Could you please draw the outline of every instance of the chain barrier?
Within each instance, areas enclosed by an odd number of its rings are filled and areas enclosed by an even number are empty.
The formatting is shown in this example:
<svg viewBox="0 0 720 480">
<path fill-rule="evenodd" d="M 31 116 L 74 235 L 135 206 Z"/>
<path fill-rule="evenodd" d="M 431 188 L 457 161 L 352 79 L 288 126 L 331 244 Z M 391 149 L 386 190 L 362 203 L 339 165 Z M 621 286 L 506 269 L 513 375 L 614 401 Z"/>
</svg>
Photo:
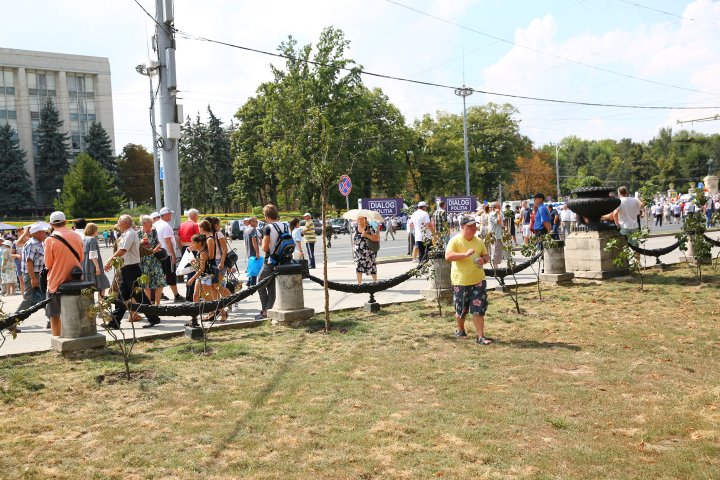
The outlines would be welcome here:
<svg viewBox="0 0 720 480">
<path fill-rule="evenodd" d="M 503 279 L 508 276 L 516 274 L 527 268 L 540 259 L 543 254 L 543 249 L 541 248 L 537 253 L 527 260 L 521 263 L 510 266 L 512 267 L 494 268 L 483 268 L 487 276 L 491 276 L 499 279 Z"/>
<path fill-rule="evenodd" d="M 55 295 L 55 293 L 48 298 L 36 304 L 31 306 L 26 309 L 18 311 L 5 317 L 0 320 L 0 331 L 7 328 L 11 328 L 17 323 L 26 320 L 29 316 L 36 312 L 45 306 Z"/>
<path fill-rule="evenodd" d="M 239 292 L 217 300 L 209 301 L 203 301 L 195 303 L 191 302 L 186 302 L 181 304 L 161 305 L 137 304 L 131 304 L 130 308 L 134 313 L 150 315 L 155 315 L 163 317 L 192 316 L 199 316 L 206 313 L 218 311 L 232 304 L 243 300 L 249 297 L 259 289 L 267 286 L 275 277 L 274 273 L 255 285 Z"/>
<path fill-rule="evenodd" d="M 704 239 L 709 243 L 713 245 L 713 246 L 720 247 L 720 241 L 718 240 L 713 239 L 709 237 L 705 234 L 703 234 Z"/>
<path fill-rule="evenodd" d="M 632 249 L 635 252 L 645 256 L 651 257 L 655 257 L 657 263 L 660 263 L 659 257 L 667 254 L 673 251 L 679 247 L 683 240 L 679 240 L 674 243 L 668 246 L 661 248 L 653 249 L 649 249 L 643 248 L 630 242 L 627 243 L 628 247 Z"/>
</svg>

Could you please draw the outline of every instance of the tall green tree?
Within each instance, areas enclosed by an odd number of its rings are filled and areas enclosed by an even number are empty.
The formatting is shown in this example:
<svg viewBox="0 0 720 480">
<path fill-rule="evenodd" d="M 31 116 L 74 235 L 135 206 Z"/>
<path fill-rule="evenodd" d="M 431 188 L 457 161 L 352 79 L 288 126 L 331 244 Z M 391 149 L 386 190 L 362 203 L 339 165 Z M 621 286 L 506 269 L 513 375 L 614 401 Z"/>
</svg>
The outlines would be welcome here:
<svg viewBox="0 0 720 480">
<path fill-rule="evenodd" d="M 129 143 L 123 149 L 118 158 L 119 188 L 126 198 L 138 204 L 152 203 L 151 200 L 154 195 L 154 179 L 153 156 L 141 145 Z"/>
<path fill-rule="evenodd" d="M 233 161 L 230 146 L 230 131 L 223 127 L 223 122 L 216 116 L 208 105 L 208 115 L 209 119 L 205 129 L 205 158 L 208 163 L 211 174 L 209 179 L 210 183 L 206 186 L 205 190 L 211 197 L 212 206 L 227 212 L 231 202 L 229 188 L 233 182 Z"/>
<path fill-rule="evenodd" d="M 87 146 L 85 152 L 99 163 L 108 173 L 115 183 L 117 183 L 117 162 L 113 155 L 112 144 L 108 132 L 103 128 L 101 123 L 92 122 L 89 128 L 88 133 L 84 138 L 85 142 Z"/>
<path fill-rule="evenodd" d="M 30 178 L 25 168 L 25 151 L 20 148 L 16 133 L 8 123 L 0 127 L 0 186 L 0 206 L 5 212 L 33 205 L 33 198 Z"/>
<path fill-rule="evenodd" d="M 81 153 L 76 159 L 68 174 L 64 177 L 64 185 L 59 207 L 73 217 L 97 217 L 114 216 L 120 209 L 121 198 L 118 194 L 109 175 L 101 165 L 86 153 Z"/>
<path fill-rule="evenodd" d="M 62 187 L 64 176 L 68 173 L 69 165 L 70 151 L 68 142 L 69 136 L 61 131 L 63 124 L 59 117 L 59 113 L 50 96 L 40 111 L 40 121 L 37 129 L 39 166 L 37 172 L 37 183 L 38 201 L 49 202 L 55 194 L 55 190 Z"/>
<path fill-rule="evenodd" d="M 183 125 L 183 137 L 179 143 L 178 151 L 179 155 L 179 171 L 181 180 L 180 193 L 182 205 L 198 209 L 202 211 L 209 211 L 208 206 L 212 198 L 207 190 L 210 183 L 210 174 L 211 166 L 207 160 L 207 154 L 205 126 L 201 121 L 198 113 L 194 122 L 188 117 Z"/>
</svg>

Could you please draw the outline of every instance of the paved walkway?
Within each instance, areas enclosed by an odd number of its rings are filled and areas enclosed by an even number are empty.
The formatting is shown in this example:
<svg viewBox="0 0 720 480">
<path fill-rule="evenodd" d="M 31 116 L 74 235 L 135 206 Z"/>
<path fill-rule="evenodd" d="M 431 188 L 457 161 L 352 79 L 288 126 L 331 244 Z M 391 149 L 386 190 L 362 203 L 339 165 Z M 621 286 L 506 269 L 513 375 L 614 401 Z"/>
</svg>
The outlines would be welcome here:
<svg viewBox="0 0 720 480">
<path fill-rule="evenodd" d="M 42 310 L 33 315 L 21 324 L 21 332 L 14 341 L 9 335 L 0 350 L 0 356 L 46 351 L 50 349 L 50 330 L 45 328 L 47 320 Z M 413 278 L 392 289 L 378 293 L 375 297 L 377 302 L 384 305 L 395 303 L 418 301 L 422 298 L 420 291 L 428 286 L 426 278 Z M 255 325 L 254 317 L 260 310 L 259 297 L 254 295 L 239 303 L 236 310 L 230 313 L 228 320 L 220 325 L 225 325 L 238 327 Z M 136 328 L 137 337 L 144 338 L 179 335 L 184 332 L 184 324 L 190 317 L 163 318 L 157 327 L 146 329 Z M 330 310 L 360 308 L 370 297 L 364 294 L 353 294 L 330 291 Z M 308 280 L 303 280 L 305 305 L 320 313 L 323 309 L 324 299 L 323 287 Z M 354 265 L 349 265 L 336 262 L 328 265 L 328 277 L 334 281 L 353 283 L 356 281 Z M 378 266 L 378 279 L 392 278 L 405 272 L 415 265 L 407 260 L 394 263 L 386 263 Z M 663 236 L 649 239 L 647 248 L 658 248 L 675 242 L 674 236 Z M 4 312 L 14 312 L 20 303 L 20 295 L 0 298 L 4 303 L 3 308 Z M 530 284 L 537 279 L 530 268 L 516 276 L 519 284 Z M 681 261 L 681 252 L 676 250 L 660 259 L 669 264 Z M 122 327 L 126 335 L 132 335 L 130 322 L 123 321 Z M 488 288 L 495 288 L 498 284 L 494 278 L 488 278 Z M 312 271 L 315 276 L 322 277 L 322 266 Z M 103 328 L 98 327 L 98 331 L 110 338 Z M 166 288 L 165 293 L 168 297 L 172 297 L 170 289 Z M 184 293 L 185 285 L 179 285 L 180 292 Z M 647 263 L 652 266 L 655 260 L 651 258 Z M 715 231 L 711 236 L 715 238 L 720 237 Z M 719 249 L 715 248 L 712 253 L 717 254 Z M 513 281 L 509 277 L 508 284 Z"/>
</svg>

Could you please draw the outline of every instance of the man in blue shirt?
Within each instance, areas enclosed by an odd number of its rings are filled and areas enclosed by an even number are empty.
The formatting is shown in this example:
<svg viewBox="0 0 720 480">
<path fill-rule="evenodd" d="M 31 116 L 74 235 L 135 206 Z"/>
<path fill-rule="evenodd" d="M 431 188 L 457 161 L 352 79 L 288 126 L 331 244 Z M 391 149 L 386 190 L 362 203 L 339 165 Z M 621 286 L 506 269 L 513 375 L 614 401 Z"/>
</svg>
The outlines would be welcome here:
<svg viewBox="0 0 720 480">
<path fill-rule="evenodd" d="M 535 218 L 532 228 L 534 236 L 541 236 L 551 232 L 552 228 L 550 223 L 549 212 L 548 208 L 544 205 L 544 195 L 541 193 L 536 193 L 534 196 Z"/>
</svg>

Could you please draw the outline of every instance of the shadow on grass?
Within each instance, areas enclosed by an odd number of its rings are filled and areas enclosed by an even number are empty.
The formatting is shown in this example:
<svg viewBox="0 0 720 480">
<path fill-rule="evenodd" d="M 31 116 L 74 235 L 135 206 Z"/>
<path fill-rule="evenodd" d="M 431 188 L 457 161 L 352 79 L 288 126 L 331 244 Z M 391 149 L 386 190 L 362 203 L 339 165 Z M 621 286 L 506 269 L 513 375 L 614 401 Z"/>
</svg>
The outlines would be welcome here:
<svg viewBox="0 0 720 480">
<path fill-rule="evenodd" d="M 501 345 L 515 348 L 528 349 L 565 349 L 573 351 L 582 351 L 581 347 L 573 344 L 562 342 L 540 342 L 533 340 L 500 340 L 496 339 L 494 342 L 495 345 Z"/>
<path fill-rule="evenodd" d="M 333 319 L 331 315 L 330 327 L 331 325 L 331 331 L 338 331 L 342 333 L 345 333 L 349 331 L 354 331 L 362 333 L 367 331 L 367 326 L 364 325 L 365 318 L 353 318 L 345 317 Z M 308 333 L 317 333 L 325 330 L 324 316 L 315 316 L 301 327 Z"/>
<path fill-rule="evenodd" d="M 264 405 L 286 375 L 290 373 L 292 367 L 296 362 L 297 358 L 301 352 L 306 340 L 306 336 L 299 336 L 297 343 L 288 350 L 285 359 L 277 367 L 276 371 L 264 387 L 257 394 L 251 402 L 250 407 L 245 415 L 237 421 L 231 432 L 216 445 L 210 453 L 210 457 L 217 458 L 226 447 L 235 440 L 242 431 L 245 423 L 255 415 L 258 408 Z"/>
</svg>

